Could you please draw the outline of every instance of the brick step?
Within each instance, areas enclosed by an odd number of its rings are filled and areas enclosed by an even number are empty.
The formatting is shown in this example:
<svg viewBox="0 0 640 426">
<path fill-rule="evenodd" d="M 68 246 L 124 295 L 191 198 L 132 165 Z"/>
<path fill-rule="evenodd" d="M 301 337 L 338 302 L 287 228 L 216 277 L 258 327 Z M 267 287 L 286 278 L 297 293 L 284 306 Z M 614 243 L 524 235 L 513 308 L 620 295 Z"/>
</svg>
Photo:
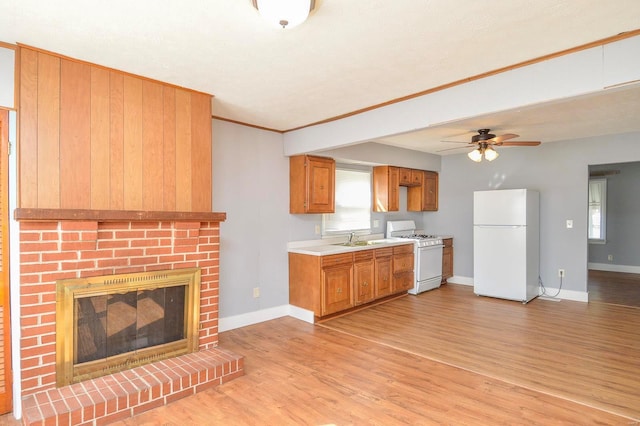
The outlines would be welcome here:
<svg viewBox="0 0 640 426">
<path fill-rule="evenodd" d="M 27 426 L 64 425 L 96 426 L 108 424 L 172 402 L 229 381 L 244 374 L 243 357 L 219 348 L 213 348 L 153 363 L 110 375 L 59 388 L 42 391 L 24 397 L 22 402 L 23 408 L 23 424 Z"/>
</svg>

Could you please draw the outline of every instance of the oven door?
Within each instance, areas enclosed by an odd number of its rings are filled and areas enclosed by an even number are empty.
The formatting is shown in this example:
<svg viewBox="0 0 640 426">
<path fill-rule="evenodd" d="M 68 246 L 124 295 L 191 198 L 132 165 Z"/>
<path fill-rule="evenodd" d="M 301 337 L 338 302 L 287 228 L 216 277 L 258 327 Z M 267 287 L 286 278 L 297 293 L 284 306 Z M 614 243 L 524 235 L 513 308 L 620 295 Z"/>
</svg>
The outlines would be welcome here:
<svg viewBox="0 0 640 426">
<path fill-rule="evenodd" d="M 418 247 L 416 255 L 416 280 L 419 282 L 442 276 L 442 258 L 443 246 L 441 245 L 434 246 Z"/>
</svg>

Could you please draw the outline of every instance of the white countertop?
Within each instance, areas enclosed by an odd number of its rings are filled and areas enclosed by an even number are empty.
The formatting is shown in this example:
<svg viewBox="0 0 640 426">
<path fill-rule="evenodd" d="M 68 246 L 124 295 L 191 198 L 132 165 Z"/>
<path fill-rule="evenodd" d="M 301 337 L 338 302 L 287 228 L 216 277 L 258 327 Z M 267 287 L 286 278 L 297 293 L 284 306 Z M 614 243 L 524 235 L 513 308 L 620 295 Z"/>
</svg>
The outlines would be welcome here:
<svg viewBox="0 0 640 426">
<path fill-rule="evenodd" d="M 320 256 L 345 253 L 407 244 L 412 244 L 411 242 L 401 238 L 383 238 L 383 234 L 375 234 L 365 237 L 361 237 L 356 241 L 370 241 L 369 245 L 361 245 L 351 246 L 339 245 L 346 241 L 344 236 L 317 240 L 297 241 L 287 243 L 288 252 L 293 253 Z"/>
</svg>

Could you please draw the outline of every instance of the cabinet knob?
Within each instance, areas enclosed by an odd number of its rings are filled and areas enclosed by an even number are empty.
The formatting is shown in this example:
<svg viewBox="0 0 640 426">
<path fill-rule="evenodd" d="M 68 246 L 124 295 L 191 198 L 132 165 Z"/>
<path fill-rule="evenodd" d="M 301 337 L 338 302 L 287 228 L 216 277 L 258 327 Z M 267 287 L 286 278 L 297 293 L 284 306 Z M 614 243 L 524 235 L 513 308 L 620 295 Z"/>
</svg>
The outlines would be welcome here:
<svg viewBox="0 0 640 426">
<path fill-rule="evenodd" d="M 337 293 L 342 293 L 342 288 L 338 288 L 337 291 Z"/>
<path fill-rule="evenodd" d="M 365 280 L 365 282 L 363 282 L 363 286 L 368 286 L 368 284 Z"/>
</svg>

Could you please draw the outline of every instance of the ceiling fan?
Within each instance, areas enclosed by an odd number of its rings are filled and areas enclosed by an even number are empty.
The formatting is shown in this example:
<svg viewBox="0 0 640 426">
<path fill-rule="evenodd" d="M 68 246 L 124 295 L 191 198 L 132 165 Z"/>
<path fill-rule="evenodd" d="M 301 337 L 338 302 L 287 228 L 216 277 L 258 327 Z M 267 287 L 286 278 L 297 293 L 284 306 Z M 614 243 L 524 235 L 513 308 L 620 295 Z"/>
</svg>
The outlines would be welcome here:
<svg viewBox="0 0 640 426">
<path fill-rule="evenodd" d="M 461 142 L 446 141 L 444 142 L 464 143 L 468 146 L 445 149 L 437 152 L 447 151 L 453 149 L 467 148 L 470 145 L 476 145 L 476 148 L 472 151 L 468 153 L 468 157 L 475 162 L 481 162 L 483 157 L 490 161 L 492 161 L 499 156 L 498 152 L 492 147 L 497 146 L 535 146 L 540 145 L 541 141 L 519 141 L 505 142 L 505 141 L 519 137 L 520 135 L 509 133 L 498 136 L 490 133 L 490 129 L 479 129 L 477 135 L 474 135 L 469 143 Z"/>
</svg>

